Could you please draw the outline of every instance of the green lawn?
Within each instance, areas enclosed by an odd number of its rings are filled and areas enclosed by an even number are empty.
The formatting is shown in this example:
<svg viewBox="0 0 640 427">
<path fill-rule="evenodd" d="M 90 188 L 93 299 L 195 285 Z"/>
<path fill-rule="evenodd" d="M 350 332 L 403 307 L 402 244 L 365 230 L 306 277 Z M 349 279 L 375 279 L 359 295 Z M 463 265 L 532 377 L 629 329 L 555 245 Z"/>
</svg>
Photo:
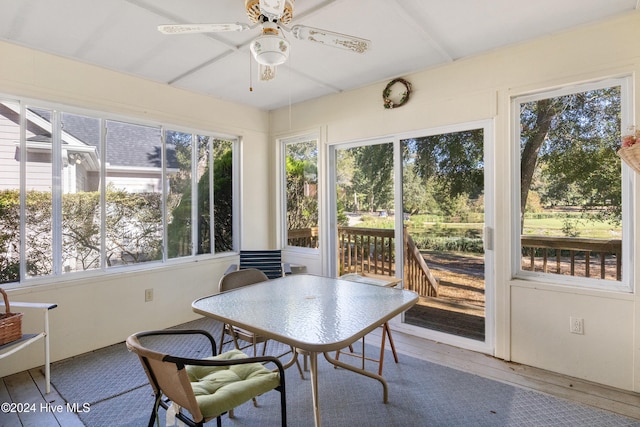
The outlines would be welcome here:
<svg viewBox="0 0 640 427">
<path fill-rule="evenodd" d="M 582 220 L 578 220 L 575 224 L 575 230 L 579 233 L 577 237 L 594 238 L 613 238 L 621 236 L 621 229 L 608 223 Z M 563 236 L 563 232 L 564 218 L 544 218 L 540 219 L 525 219 L 525 227 L 524 234 L 528 235 Z"/>
<path fill-rule="evenodd" d="M 595 238 L 621 238 L 621 228 L 608 223 L 581 219 L 577 215 L 571 221 L 572 230 L 578 234 L 574 237 Z M 438 229 L 441 233 L 445 230 L 451 230 L 453 234 L 460 234 L 460 230 L 471 229 L 482 233 L 483 223 L 438 222 L 434 222 L 434 216 L 420 215 L 414 215 L 407 224 L 416 232 Z M 524 235 L 555 236 L 566 236 L 563 230 L 567 215 L 562 213 L 554 217 L 536 218 L 525 218 L 525 224 Z M 390 229 L 394 227 L 394 218 L 382 218 L 364 215 L 362 218 L 363 222 L 357 225 L 363 227 L 381 228 Z"/>
</svg>

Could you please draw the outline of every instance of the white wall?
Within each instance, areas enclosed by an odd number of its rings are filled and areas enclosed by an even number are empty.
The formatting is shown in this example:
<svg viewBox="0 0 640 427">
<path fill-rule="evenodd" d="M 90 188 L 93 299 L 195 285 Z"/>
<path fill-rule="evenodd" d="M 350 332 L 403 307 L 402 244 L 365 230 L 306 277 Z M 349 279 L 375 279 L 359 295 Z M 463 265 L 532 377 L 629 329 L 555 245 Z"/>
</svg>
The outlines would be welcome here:
<svg viewBox="0 0 640 427">
<path fill-rule="evenodd" d="M 327 129 L 326 145 L 478 120 L 493 119 L 495 124 L 496 206 L 495 254 L 496 264 L 496 356 L 522 363 L 624 389 L 640 391 L 640 297 L 636 294 L 591 291 L 555 285 L 512 280 L 510 270 L 510 198 L 502 196 L 518 190 L 518 185 L 510 181 L 512 151 L 518 147 L 510 141 L 510 97 L 588 80 L 633 74 L 636 106 L 640 105 L 640 13 L 634 12 L 626 16 L 481 55 L 404 77 L 412 83 L 413 90 L 410 101 L 399 109 L 387 110 L 383 109 L 382 94 L 386 81 L 356 90 L 295 105 L 292 110 L 282 109 L 271 113 L 271 134 L 281 136 L 303 129 L 323 127 Z M 585 335 L 569 334 L 569 316 L 584 317 Z M 636 256 L 634 268 L 640 273 L 640 264 Z M 635 123 L 640 124 L 640 112 L 636 110 Z M 640 253 L 636 243 L 634 253 Z"/>
<path fill-rule="evenodd" d="M 272 244 L 270 232 L 272 220 L 267 207 L 271 201 L 268 165 L 262 160 L 269 157 L 268 114 L 255 109 L 203 96 L 13 45 L 0 42 L 0 97 L 18 96 L 146 120 L 241 136 L 246 161 L 242 168 L 242 225 L 241 246 L 266 247 Z M 189 307 L 194 299 L 215 292 L 219 278 L 230 263 L 237 262 L 237 257 L 227 257 L 172 263 L 161 268 L 107 275 L 92 275 L 70 281 L 59 279 L 54 283 L 46 282 L 20 289 L 9 290 L 10 301 L 54 302 L 59 306 L 50 313 L 53 361 L 58 360 L 123 341 L 129 334 L 141 330 L 175 325 L 197 318 Z M 0 377 L 43 364 L 42 346 L 38 344 L 0 361 Z M 41 320 L 27 317 L 23 321 L 23 330 L 27 332 L 41 324 Z M 154 288 L 154 301 L 145 303 L 143 291 L 148 288 Z"/>
</svg>

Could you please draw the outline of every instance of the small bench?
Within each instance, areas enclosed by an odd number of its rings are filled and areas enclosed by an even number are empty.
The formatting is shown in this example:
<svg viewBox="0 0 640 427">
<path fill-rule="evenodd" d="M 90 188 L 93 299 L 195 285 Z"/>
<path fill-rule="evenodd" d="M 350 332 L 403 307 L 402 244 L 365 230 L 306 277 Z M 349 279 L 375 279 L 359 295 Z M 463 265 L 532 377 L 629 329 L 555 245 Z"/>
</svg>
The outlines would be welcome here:
<svg viewBox="0 0 640 427">
<path fill-rule="evenodd" d="M 16 308 L 32 310 L 41 310 L 43 314 L 43 329 L 35 333 L 24 334 L 19 339 L 0 346 L 0 360 L 21 350 L 44 338 L 44 347 L 46 394 L 50 393 L 50 352 L 49 329 L 49 310 L 56 308 L 58 304 L 48 303 L 10 302 L 11 309 Z"/>
</svg>

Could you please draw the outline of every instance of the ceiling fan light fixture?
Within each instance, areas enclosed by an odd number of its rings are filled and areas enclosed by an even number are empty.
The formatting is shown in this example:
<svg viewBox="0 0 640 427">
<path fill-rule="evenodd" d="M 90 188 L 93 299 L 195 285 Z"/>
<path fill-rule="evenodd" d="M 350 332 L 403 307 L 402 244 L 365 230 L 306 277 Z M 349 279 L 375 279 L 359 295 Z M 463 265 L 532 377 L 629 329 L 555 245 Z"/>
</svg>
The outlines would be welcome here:
<svg viewBox="0 0 640 427">
<path fill-rule="evenodd" d="M 259 80 L 263 81 L 267 81 L 275 79 L 276 75 L 277 67 L 275 66 L 271 66 L 260 64 L 259 65 Z"/>
<path fill-rule="evenodd" d="M 287 60 L 289 55 L 290 45 L 288 41 L 279 35 L 261 35 L 253 41 L 250 46 L 250 49 L 256 61 L 260 64 L 268 66 L 274 66 L 282 64 Z"/>
</svg>

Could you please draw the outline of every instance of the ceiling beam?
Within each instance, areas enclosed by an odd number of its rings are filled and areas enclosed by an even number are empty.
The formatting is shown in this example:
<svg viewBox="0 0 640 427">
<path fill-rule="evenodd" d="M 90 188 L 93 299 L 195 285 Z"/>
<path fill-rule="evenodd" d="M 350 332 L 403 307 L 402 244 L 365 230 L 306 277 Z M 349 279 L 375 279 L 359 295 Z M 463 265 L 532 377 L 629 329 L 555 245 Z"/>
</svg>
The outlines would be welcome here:
<svg viewBox="0 0 640 427">
<path fill-rule="evenodd" d="M 311 81 L 325 88 L 326 88 L 335 93 L 339 93 L 343 91 L 343 89 L 334 86 L 330 84 L 315 77 L 309 75 L 300 71 L 294 67 L 292 67 L 290 63 L 287 63 L 287 68 L 291 73 L 310 81 Z"/>
<path fill-rule="evenodd" d="M 179 81 L 196 72 L 227 57 L 233 53 L 232 51 L 227 51 L 223 53 L 200 64 L 188 70 L 168 81 L 167 84 L 172 85 Z"/>
<path fill-rule="evenodd" d="M 217 56 L 199 64 L 192 68 L 174 77 L 167 82 L 167 84 L 172 85 L 181 80 L 200 70 L 225 58 L 231 54 L 240 50 L 250 43 L 246 43 L 240 46 L 230 43 L 214 33 L 202 33 L 193 35 L 196 36 L 207 37 L 225 46 L 228 50 Z M 184 23 L 188 20 L 180 16 L 171 13 L 158 7 L 149 4 L 144 0 L 124 0 L 151 13 L 164 18 L 171 22 L 180 23 Z"/>
<path fill-rule="evenodd" d="M 414 26 L 433 47 L 449 62 L 453 62 L 454 58 L 437 38 L 425 27 L 424 22 L 417 21 L 415 17 L 402 1 L 396 0 L 392 0 L 397 6 L 400 15 L 409 23 Z"/>
</svg>

